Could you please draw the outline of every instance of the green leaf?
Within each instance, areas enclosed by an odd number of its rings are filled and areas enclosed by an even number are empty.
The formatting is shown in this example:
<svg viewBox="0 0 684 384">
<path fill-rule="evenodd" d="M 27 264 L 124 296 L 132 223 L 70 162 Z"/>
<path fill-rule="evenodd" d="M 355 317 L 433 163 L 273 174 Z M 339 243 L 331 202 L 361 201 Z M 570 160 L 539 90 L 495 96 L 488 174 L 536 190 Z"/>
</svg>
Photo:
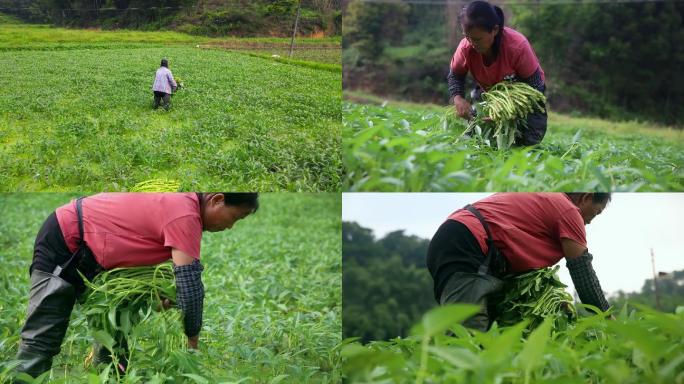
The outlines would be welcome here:
<svg viewBox="0 0 684 384">
<path fill-rule="evenodd" d="M 391 371 L 398 371 L 405 367 L 406 363 L 404 356 L 400 353 L 396 353 L 391 351 L 382 351 L 372 350 L 366 347 L 361 346 L 357 344 L 352 344 L 344 346 L 340 354 L 346 358 L 345 363 L 342 368 L 344 373 L 351 374 L 358 372 L 363 372 L 378 366 L 384 367 Z"/>
<path fill-rule="evenodd" d="M 111 368 L 113 364 L 114 363 L 109 363 L 102 371 L 99 376 L 100 382 L 103 383 L 108 383 L 110 374 L 111 372 Z"/>
<path fill-rule="evenodd" d="M 106 332 L 102 330 L 97 330 L 92 332 L 92 335 L 96 342 L 97 342 L 108 349 L 110 351 L 112 351 L 115 343 L 115 340 Z"/>
<path fill-rule="evenodd" d="M 270 384 L 276 384 L 281 382 L 290 376 L 286 374 L 282 374 L 273 378 L 269 383 Z"/>
<path fill-rule="evenodd" d="M 672 377 L 677 372 L 677 367 L 684 363 L 684 354 L 680 354 L 679 356 L 673 359 L 659 370 L 659 375 L 663 377 L 668 378 Z M 684 366 L 679 370 L 684 371 Z"/>
<path fill-rule="evenodd" d="M 28 374 L 24 372 L 23 372 L 16 375 L 15 378 L 17 381 L 24 382 L 30 384 L 34 383 L 34 378 Z"/>
<path fill-rule="evenodd" d="M 100 384 L 100 379 L 97 375 L 92 373 L 88 373 L 88 383 L 91 384 Z"/>
<path fill-rule="evenodd" d="M 193 380 L 193 382 L 203 384 L 208 384 L 209 382 L 210 381 L 201 376 L 194 374 L 183 374 L 183 376 L 187 377 Z"/>
<path fill-rule="evenodd" d="M 511 353 L 515 345 L 519 343 L 522 336 L 522 332 L 528 325 L 529 321 L 525 320 L 503 331 L 501 335 L 495 338 L 494 343 L 485 350 L 482 354 L 483 360 L 490 362 L 495 365 L 496 365 L 504 361 Z"/>
<path fill-rule="evenodd" d="M 108 318 L 113 330 L 114 330 L 118 329 L 117 324 L 116 317 L 117 311 L 117 307 L 115 306 L 113 306 L 109 309 L 108 314 Z"/>
<path fill-rule="evenodd" d="M 623 324 L 612 321 L 607 323 L 608 329 L 616 333 L 621 336 L 626 340 L 633 342 L 635 347 L 641 350 L 649 361 L 656 361 L 663 353 L 667 352 L 668 342 L 658 337 L 658 335 L 651 332 L 647 329 L 645 324 L 636 322 Z"/>
<path fill-rule="evenodd" d="M 531 333 L 518 357 L 518 362 L 528 374 L 533 368 L 542 363 L 541 358 L 546 348 L 546 345 L 550 336 L 550 330 L 554 320 L 550 317 L 546 317 L 540 326 Z"/>
<path fill-rule="evenodd" d="M 122 310 L 120 315 L 121 325 L 120 329 L 126 334 L 130 333 L 131 328 L 130 311 L 129 309 L 126 309 Z"/>
<path fill-rule="evenodd" d="M 581 129 L 576 132 L 571 141 L 571 144 L 574 144 L 578 142 L 581 137 L 582 130 Z"/>
<path fill-rule="evenodd" d="M 479 356 L 467 349 L 455 347 L 449 347 L 429 346 L 428 349 L 429 352 L 456 367 L 468 370 L 474 370 L 481 362 Z"/>
<path fill-rule="evenodd" d="M 445 306 L 438 307 L 431 310 L 424 315 L 422 320 L 423 330 L 425 332 L 424 336 L 430 337 L 447 330 L 452 325 L 464 321 L 479 312 L 481 306 L 470 304 L 454 304 Z"/>
<path fill-rule="evenodd" d="M 371 126 L 363 130 L 358 133 L 353 139 L 354 143 L 354 150 L 358 149 L 361 146 L 366 144 L 382 127 L 376 126 Z M 369 124 L 373 123 L 369 120 Z"/>
</svg>

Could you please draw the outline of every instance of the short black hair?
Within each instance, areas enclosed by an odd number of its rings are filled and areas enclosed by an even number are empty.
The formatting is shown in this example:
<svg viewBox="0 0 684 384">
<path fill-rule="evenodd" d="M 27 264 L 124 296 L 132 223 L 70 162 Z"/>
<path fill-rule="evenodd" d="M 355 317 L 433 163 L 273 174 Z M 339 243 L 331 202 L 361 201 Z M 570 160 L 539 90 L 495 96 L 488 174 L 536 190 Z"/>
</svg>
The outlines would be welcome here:
<svg viewBox="0 0 684 384">
<path fill-rule="evenodd" d="M 592 193 L 592 203 L 607 203 L 611 201 L 612 197 L 612 193 L 608 192 L 607 193 L 599 192 L 573 192 L 569 193 L 565 193 L 574 201 L 580 198 L 582 194 L 588 193 Z"/>
<path fill-rule="evenodd" d="M 254 192 L 221 192 L 224 196 L 224 201 L 226 205 L 239 206 L 246 206 L 252 208 L 252 213 L 256 212 L 259 208 L 258 193 Z"/>
<path fill-rule="evenodd" d="M 168 67 L 168 60 L 164 58 L 161 61 L 161 66 L 166 67 Z"/>
<path fill-rule="evenodd" d="M 486 1 L 477 0 L 469 3 L 463 7 L 459 16 L 461 24 L 465 31 L 469 30 L 474 27 L 482 29 L 488 32 L 492 32 L 495 26 L 499 26 L 499 31 L 495 37 L 492 47 L 492 54 L 497 58 L 500 47 L 504 26 L 504 14 L 501 8 Z"/>
</svg>

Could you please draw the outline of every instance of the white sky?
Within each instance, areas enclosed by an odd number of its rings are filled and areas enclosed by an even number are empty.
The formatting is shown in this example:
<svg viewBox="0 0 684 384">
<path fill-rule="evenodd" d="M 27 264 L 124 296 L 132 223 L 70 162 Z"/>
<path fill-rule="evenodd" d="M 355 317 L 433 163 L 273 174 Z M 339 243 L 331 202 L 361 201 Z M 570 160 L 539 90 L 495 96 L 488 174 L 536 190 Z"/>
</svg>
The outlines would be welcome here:
<svg viewBox="0 0 684 384">
<path fill-rule="evenodd" d="M 627 292 L 640 291 L 644 281 L 653 275 L 649 248 L 653 248 L 656 258 L 656 270 L 666 272 L 684 269 L 684 193 L 614 193 L 609 206 L 586 227 L 589 251 L 594 255 L 594 267 L 604 290 L 611 294 L 621 289 Z M 406 233 L 429 239 L 449 214 L 455 210 L 489 195 L 489 193 L 343 193 L 343 203 L 342 216 L 344 221 L 355 221 L 362 226 L 373 230 L 377 239 L 392 231 L 404 229 Z M 572 289 L 573 285 L 563 259 L 560 263 L 560 279 Z"/>
</svg>

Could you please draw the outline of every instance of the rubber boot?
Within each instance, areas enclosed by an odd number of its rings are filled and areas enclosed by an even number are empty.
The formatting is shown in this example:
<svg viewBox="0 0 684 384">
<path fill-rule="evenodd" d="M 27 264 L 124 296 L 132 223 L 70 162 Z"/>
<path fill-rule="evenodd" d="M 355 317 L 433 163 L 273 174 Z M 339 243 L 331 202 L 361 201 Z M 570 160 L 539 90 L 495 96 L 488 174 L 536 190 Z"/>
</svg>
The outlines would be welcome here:
<svg viewBox="0 0 684 384">
<path fill-rule="evenodd" d="M 19 366 L 15 368 L 16 372 L 23 372 L 28 374 L 34 378 L 45 372 L 51 368 L 53 357 L 50 355 L 43 354 L 20 349 L 16 356 L 15 360 L 19 360 L 22 362 Z"/>
<path fill-rule="evenodd" d="M 74 286 L 64 280 L 52 274 L 34 269 L 31 275 L 31 287 L 26 320 L 21 332 L 22 339 L 16 359 L 23 362 L 15 370 L 19 372 L 25 372 L 34 377 L 38 376 L 51 368 L 52 357 L 58 354 L 69 324 L 70 315 L 76 299 Z"/>
</svg>

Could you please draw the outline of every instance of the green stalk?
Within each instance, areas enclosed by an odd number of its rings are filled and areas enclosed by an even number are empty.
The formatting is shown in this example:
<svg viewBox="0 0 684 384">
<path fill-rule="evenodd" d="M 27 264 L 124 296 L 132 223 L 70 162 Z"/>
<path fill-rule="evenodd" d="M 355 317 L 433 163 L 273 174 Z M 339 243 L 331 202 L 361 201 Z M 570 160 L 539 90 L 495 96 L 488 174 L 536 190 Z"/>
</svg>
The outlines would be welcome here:
<svg viewBox="0 0 684 384">
<path fill-rule="evenodd" d="M 427 351 L 429 344 L 430 336 L 423 336 L 421 346 L 421 350 L 420 367 L 417 375 L 415 384 L 422 384 L 426 375 L 427 369 L 428 356 Z"/>
</svg>

